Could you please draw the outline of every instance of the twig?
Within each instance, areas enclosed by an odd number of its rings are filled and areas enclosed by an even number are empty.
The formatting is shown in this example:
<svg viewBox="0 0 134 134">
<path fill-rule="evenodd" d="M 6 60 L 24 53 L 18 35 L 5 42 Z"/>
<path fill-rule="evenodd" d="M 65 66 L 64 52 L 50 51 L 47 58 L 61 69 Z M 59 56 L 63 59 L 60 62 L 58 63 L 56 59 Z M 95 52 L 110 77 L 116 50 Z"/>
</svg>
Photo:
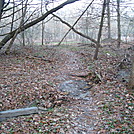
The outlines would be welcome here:
<svg viewBox="0 0 134 134">
<path fill-rule="evenodd" d="M 53 61 L 49 60 L 48 60 L 41 57 L 30 56 L 26 56 L 26 58 L 33 59 L 41 60 L 51 62 Z"/>
</svg>

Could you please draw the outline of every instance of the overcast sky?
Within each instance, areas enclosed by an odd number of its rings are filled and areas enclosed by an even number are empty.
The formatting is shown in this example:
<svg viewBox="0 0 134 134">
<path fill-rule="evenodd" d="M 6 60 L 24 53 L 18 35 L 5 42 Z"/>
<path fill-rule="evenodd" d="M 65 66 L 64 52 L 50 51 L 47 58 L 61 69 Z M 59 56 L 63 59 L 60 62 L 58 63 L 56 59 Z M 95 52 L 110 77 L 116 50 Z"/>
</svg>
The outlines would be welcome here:
<svg viewBox="0 0 134 134">
<path fill-rule="evenodd" d="M 89 4 L 89 2 L 93 1 L 91 0 L 81 0 L 77 1 L 71 4 L 65 6 L 62 10 L 63 11 L 64 9 L 65 12 L 70 10 L 74 10 L 73 11 L 77 9 L 79 9 L 83 7 L 86 7 L 85 3 Z M 134 0 L 123 0 L 126 2 L 120 4 L 123 6 L 123 12 L 125 13 L 127 11 L 129 16 L 134 16 L 134 9 L 133 11 L 134 7 Z M 68 0 L 55 0 L 59 2 L 54 2 L 54 5 L 53 3 L 52 7 L 55 6 L 56 6 Z M 28 0 L 33 2 L 31 3 L 38 4 L 39 4 L 41 0 Z M 103 0 L 101 0 L 94 0 L 93 4 L 94 3 L 101 3 L 99 2 Z M 4 0 L 7 2 L 8 0 Z M 16 1 L 20 1 L 22 0 L 18 0 Z M 12 0 L 10 0 L 10 1 L 14 1 Z M 48 6 L 51 7 L 51 5 Z M 45 1 L 47 0 L 43 0 Z"/>
</svg>

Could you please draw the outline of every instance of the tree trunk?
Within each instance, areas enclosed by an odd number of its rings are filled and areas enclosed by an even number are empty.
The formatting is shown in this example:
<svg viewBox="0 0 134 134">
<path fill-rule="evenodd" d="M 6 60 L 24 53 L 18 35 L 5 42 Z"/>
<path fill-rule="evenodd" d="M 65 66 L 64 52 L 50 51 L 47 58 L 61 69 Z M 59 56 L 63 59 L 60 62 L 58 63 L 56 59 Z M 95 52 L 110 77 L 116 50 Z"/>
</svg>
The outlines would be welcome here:
<svg viewBox="0 0 134 134">
<path fill-rule="evenodd" d="M 42 33 L 42 45 L 44 45 L 44 21 L 42 21 L 42 31 L 41 29 Z M 43 0 L 41 0 L 41 13 L 43 16 Z"/>
<path fill-rule="evenodd" d="M 117 47 L 120 48 L 121 36 L 121 32 L 120 19 L 120 0 L 117 0 L 117 21 L 118 35 L 118 42 Z"/>
<path fill-rule="evenodd" d="M 24 21 L 25 15 L 27 13 L 24 13 L 24 9 L 25 11 L 24 6 L 23 0 L 22 2 L 22 27 L 24 25 Z M 24 47 L 25 45 L 25 34 L 23 30 L 22 35 L 22 43 Z M 25 8 L 27 7 L 27 2 L 29 1 L 26 1 Z"/>
<path fill-rule="evenodd" d="M 11 41 L 10 41 L 9 45 L 6 50 L 5 53 L 8 54 L 9 54 L 11 48 L 18 34 L 20 29 L 24 24 L 24 18 L 26 14 L 27 4 L 28 0 L 26 0 L 26 4 L 23 12 L 21 21 L 19 27 L 15 32 L 13 36 Z M 25 41 L 24 39 L 23 41 Z M 23 45 L 24 45 L 24 44 L 23 43 Z"/>
<path fill-rule="evenodd" d="M 109 3 L 110 5 L 110 0 L 107 0 L 107 11 L 108 23 L 107 21 L 108 25 L 108 37 L 110 40 L 111 36 L 111 30 L 110 17 L 110 10 Z"/>
<path fill-rule="evenodd" d="M 102 34 L 103 23 L 105 12 L 106 4 L 106 0 L 104 0 L 103 4 L 102 13 L 101 19 L 100 26 L 98 34 L 98 36 L 96 48 L 94 56 L 94 59 L 97 60 L 98 56 L 99 49 L 100 45 L 101 34 Z"/>
<path fill-rule="evenodd" d="M 130 77 L 128 87 L 129 90 L 133 90 L 132 89 L 134 90 L 134 56 L 133 54 L 132 61 L 132 65 Z"/>
<path fill-rule="evenodd" d="M 13 0 L 13 13 L 11 26 L 11 31 L 10 29 L 11 33 L 13 31 L 14 23 L 15 11 L 15 1 Z"/>
<path fill-rule="evenodd" d="M 44 31 L 45 27 L 44 26 L 44 22 L 42 20 L 42 45 L 44 45 Z"/>
<path fill-rule="evenodd" d="M 5 53 L 8 54 L 10 53 L 10 50 L 13 44 L 13 42 L 14 42 L 16 38 L 18 33 L 17 34 L 17 30 L 13 37 L 8 46 L 6 49 Z"/>
<path fill-rule="evenodd" d="M 0 21 L 1 19 L 1 18 L 4 6 L 5 0 L 0 0 Z"/>
</svg>

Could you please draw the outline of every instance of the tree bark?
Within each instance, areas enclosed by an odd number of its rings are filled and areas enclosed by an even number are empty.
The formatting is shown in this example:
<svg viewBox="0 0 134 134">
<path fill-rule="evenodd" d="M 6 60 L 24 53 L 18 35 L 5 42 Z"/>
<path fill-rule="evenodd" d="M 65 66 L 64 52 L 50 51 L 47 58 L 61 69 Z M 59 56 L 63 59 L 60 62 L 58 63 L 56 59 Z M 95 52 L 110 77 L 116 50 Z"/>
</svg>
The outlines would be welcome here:
<svg viewBox="0 0 134 134">
<path fill-rule="evenodd" d="M 44 45 L 44 21 L 42 21 L 42 31 L 41 29 L 42 33 L 42 45 Z M 43 0 L 41 0 L 41 13 L 43 16 Z"/>
<path fill-rule="evenodd" d="M 128 89 L 130 90 L 134 90 L 134 56 L 133 54 L 132 61 L 132 65 L 130 77 L 128 85 Z"/>
<path fill-rule="evenodd" d="M 103 22 L 105 13 L 106 5 L 106 0 L 104 0 L 103 4 L 102 13 L 101 19 L 100 26 L 98 34 L 98 36 L 96 48 L 94 56 L 94 60 L 97 60 L 98 56 L 99 49 L 100 45 L 101 33 L 102 35 Z"/>
<path fill-rule="evenodd" d="M 110 0 L 107 0 L 107 11 L 108 23 L 107 21 L 108 27 L 108 37 L 110 40 L 111 36 L 111 30 L 110 17 L 110 8 L 109 3 L 110 5 Z"/>
<path fill-rule="evenodd" d="M 14 23 L 14 19 L 15 15 L 14 17 L 15 13 L 15 1 L 13 0 L 13 12 L 11 25 L 11 31 L 10 29 L 11 33 L 13 31 Z"/>
<path fill-rule="evenodd" d="M 19 30 L 18 28 L 17 30 L 13 36 L 11 41 L 10 41 L 9 45 L 6 50 L 5 53 L 8 54 L 9 53 L 12 46 L 17 36 L 20 29 L 24 24 L 24 18 L 26 14 L 27 6 L 26 7 L 28 0 L 26 0 L 26 4 L 23 12 L 21 21 L 19 26 Z M 24 41 L 24 40 L 23 39 L 23 41 Z M 23 45 L 24 45 L 24 44 L 23 43 Z"/>
<path fill-rule="evenodd" d="M 0 21 L 1 19 L 1 18 L 4 6 L 5 0 L 0 0 Z"/>
<path fill-rule="evenodd" d="M 121 38 L 121 32 L 120 19 L 120 0 L 117 0 L 117 21 L 118 35 L 118 43 L 117 47 L 120 48 Z"/>
<path fill-rule="evenodd" d="M 24 21 L 25 15 L 27 13 L 24 13 L 24 9 L 25 11 L 24 6 L 23 0 L 22 2 L 22 25 L 24 25 Z M 23 30 L 22 35 L 22 43 L 24 47 L 25 45 L 25 32 Z M 25 8 L 27 8 L 27 2 L 29 1 L 26 1 Z"/>
<path fill-rule="evenodd" d="M 5 37 L 0 43 L 0 49 L 13 37 L 14 37 L 15 34 L 18 29 L 17 35 L 18 34 L 23 31 L 40 22 L 46 18 L 46 17 L 55 12 L 67 5 L 73 3 L 77 1 L 80 1 L 78 0 L 67 0 L 67 1 L 56 7 L 50 10 L 40 17 L 33 21 L 27 24 L 26 24 L 22 27 L 11 32 L 6 36 Z"/>
</svg>

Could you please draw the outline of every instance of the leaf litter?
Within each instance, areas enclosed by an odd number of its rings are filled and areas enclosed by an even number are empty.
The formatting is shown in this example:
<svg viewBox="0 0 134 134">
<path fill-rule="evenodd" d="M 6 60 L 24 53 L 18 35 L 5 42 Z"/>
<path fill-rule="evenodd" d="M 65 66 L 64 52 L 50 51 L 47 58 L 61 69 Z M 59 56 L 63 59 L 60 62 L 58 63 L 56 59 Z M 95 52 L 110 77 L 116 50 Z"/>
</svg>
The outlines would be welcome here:
<svg viewBox="0 0 134 134">
<path fill-rule="evenodd" d="M 84 47 L 71 46 L 59 47 L 31 47 L 27 46 L 8 55 L 1 54 L 0 67 L 0 92 L 1 96 L 0 103 L 0 107 L 1 111 L 12 109 L 22 108 L 35 106 L 47 108 L 47 112 L 27 116 L 23 116 L 9 119 L 0 123 L 1 128 L 0 131 L 1 134 L 10 133 L 18 134 L 21 133 L 44 133 L 48 134 L 59 133 L 75 134 L 80 133 L 90 134 L 111 133 L 121 133 L 132 134 L 134 130 L 133 128 L 134 124 L 133 119 L 133 102 L 134 98 L 133 93 L 128 91 L 125 84 L 120 81 L 116 78 L 117 70 L 117 66 L 121 59 L 124 54 L 123 49 L 119 50 L 122 52 L 118 55 L 112 50 L 108 48 L 103 48 L 104 50 L 100 52 L 99 59 L 100 60 L 94 61 L 92 59 L 94 48 Z M 93 84 L 93 86 L 90 90 L 89 101 L 75 99 L 66 97 L 66 94 L 57 91 L 56 89 L 59 83 L 69 79 L 76 80 L 84 80 L 89 82 Z M 90 75 L 90 76 L 83 78 L 67 75 L 70 74 L 83 74 L 92 73 L 97 72 L 102 79 L 102 81 L 97 83 L 93 81 L 94 77 Z M 108 56 L 106 52 L 110 52 Z"/>
</svg>

